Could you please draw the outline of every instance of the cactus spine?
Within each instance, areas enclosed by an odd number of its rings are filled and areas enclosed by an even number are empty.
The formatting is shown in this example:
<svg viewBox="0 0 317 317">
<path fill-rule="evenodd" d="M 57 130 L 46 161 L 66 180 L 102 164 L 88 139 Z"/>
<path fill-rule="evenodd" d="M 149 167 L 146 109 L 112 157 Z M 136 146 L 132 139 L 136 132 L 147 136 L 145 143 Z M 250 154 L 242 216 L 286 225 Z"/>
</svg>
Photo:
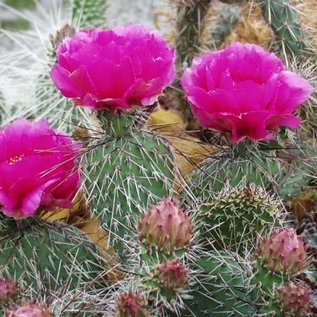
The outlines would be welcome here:
<svg viewBox="0 0 317 317">
<path fill-rule="evenodd" d="M 91 200 L 97 215 L 100 219 L 103 227 L 110 232 L 110 239 L 121 244 L 127 243 L 126 246 L 129 250 L 129 242 L 134 235 L 134 229 L 140 217 L 150 205 L 157 203 L 164 197 L 170 197 L 173 192 L 174 173 L 173 156 L 169 146 L 163 138 L 154 135 L 136 126 L 139 117 L 126 114 L 112 114 L 108 112 L 102 112 L 101 118 L 104 131 L 100 138 L 92 142 L 88 147 L 85 158 L 88 200 Z"/>
</svg>

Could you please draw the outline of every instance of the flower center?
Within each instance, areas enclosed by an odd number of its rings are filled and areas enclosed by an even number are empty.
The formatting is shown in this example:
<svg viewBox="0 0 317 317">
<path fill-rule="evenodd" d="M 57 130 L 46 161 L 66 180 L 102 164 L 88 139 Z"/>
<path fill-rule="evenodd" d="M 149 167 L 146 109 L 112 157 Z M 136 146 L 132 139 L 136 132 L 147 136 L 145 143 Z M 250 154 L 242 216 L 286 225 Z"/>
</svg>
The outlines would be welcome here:
<svg viewBox="0 0 317 317">
<path fill-rule="evenodd" d="M 21 161 L 24 156 L 24 154 L 20 154 L 22 155 L 19 155 L 12 157 L 7 160 L 7 164 L 12 165 L 16 164 L 17 162 Z"/>
</svg>

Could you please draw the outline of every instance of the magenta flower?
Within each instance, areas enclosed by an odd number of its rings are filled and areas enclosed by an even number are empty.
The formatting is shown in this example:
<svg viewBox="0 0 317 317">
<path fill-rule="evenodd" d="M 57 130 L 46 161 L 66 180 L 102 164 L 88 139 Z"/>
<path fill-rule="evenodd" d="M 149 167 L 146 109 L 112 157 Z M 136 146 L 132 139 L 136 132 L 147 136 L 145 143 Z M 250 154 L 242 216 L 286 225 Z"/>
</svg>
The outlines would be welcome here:
<svg viewBox="0 0 317 317">
<path fill-rule="evenodd" d="M 148 32 L 140 25 L 129 25 L 125 27 L 109 30 L 95 29 L 78 32 L 71 38 L 66 38 L 58 49 L 58 64 L 51 70 L 51 77 L 57 87 L 65 97 L 72 98 L 74 104 L 86 106 L 95 109 L 109 109 L 113 111 L 119 108 L 126 109 L 136 105 L 148 105 L 152 104 L 165 87 L 172 83 L 176 75 L 174 63 L 175 53 L 173 49 L 169 49 L 163 39 L 157 35 Z"/>
<path fill-rule="evenodd" d="M 67 136 L 61 132 L 50 129 L 48 123 L 44 121 L 36 123 L 32 123 L 22 119 L 4 127 L 0 132 L 0 209 L 6 215 L 17 219 L 35 215 L 37 211 L 40 207 L 51 209 L 57 207 L 71 207 L 71 203 L 80 185 L 80 179 L 78 167 L 76 163 L 75 157 L 80 149 L 79 145 L 75 143 Z"/>
<path fill-rule="evenodd" d="M 245 138 L 249 138 L 255 141 L 262 140 L 274 139 L 272 132 L 276 132 L 282 126 L 294 129 L 299 127 L 300 119 L 293 114 L 294 110 L 302 103 L 308 99 L 313 90 L 312 86 L 299 75 L 286 70 L 282 62 L 278 57 L 256 45 L 236 43 L 223 50 L 208 53 L 201 57 L 194 59 L 192 67 L 187 69 L 181 78 L 181 84 L 190 103 L 194 114 L 203 126 L 231 135 L 232 142 L 236 143 Z"/>
</svg>

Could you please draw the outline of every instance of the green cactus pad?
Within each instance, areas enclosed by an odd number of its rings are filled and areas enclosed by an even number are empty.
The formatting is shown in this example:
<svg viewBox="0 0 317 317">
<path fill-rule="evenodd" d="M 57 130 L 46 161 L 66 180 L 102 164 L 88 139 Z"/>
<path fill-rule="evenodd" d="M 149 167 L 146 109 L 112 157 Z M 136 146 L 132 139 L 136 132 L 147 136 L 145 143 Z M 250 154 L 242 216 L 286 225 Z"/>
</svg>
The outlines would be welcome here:
<svg viewBox="0 0 317 317">
<path fill-rule="evenodd" d="M 189 197 L 183 197 L 189 205 L 189 207 L 195 208 L 195 206 L 213 202 L 214 194 L 223 190 L 226 186 L 235 187 L 242 185 L 247 186 L 252 184 L 267 189 L 272 189 L 275 185 L 275 180 L 280 170 L 279 164 L 278 160 L 270 155 L 270 153 L 263 155 L 260 151 L 249 152 L 248 155 L 238 155 L 233 151 L 228 151 L 217 156 L 211 157 L 202 163 L 191 177 L 189 181 L 189 185 L 196 200 L 191 203 Z M 183 196 L 187 196 L 185 191 Z"/>
<path fill-rule="evenodd" d="M 207 203 L 201 206 L 201 212 L 199 213 L 203 226 L 202 235 L 209 241 L 214 241 L 214 246 L 227 249 L 228 248 L 237 252 L 250 251 L 254 247 L 257 237 L 268 232 L 280 224 L 281 212 L 279 204 L 276 198 L 272 197 L 261 188 L 253 186 L 239 187 L 233 188 L 229 187 L 214 195 L 212 203 Z"/>
<path fill-rule="evenodd" d="M 116 124 L 110 126 L 106 134 L 90 145 L 87 151 L 85 162 L 86 167 L 85 172 L 86 183 L 88 199 L 91 203 L 104 228 L 110 232 L 110 238 L 114 243 L 122 241 L 128 248 L 132 237 L 136 238 L 135 231 L 140 215 L 144 213 L 150 205 L 158 203 L 162 198 L 171 196 L 173 192 L 174 174 L 173 156 L 169 146 L 164 139 L 142 130 L 125 130 Z M 122 119 L 123 126 L 128 122 Z"/>
<path fill-rule="evenodd" d="M 60 291 L 60 289 L 66 287 L 68 291 L 74 290 L 80 287 L 87 289 L 92 288 L 98 285 L 104 285 L 104 281 L 102 276 L 105 265 L 104 261 L 98 256 L 95 245 L 86 239 L 77 229 L 67 226 L 47 223 L 34 219 L 29 219 L 17 221 L 7 218 L 2 218 L 0 229 L 0 274 L 7 278 L 15 280 L 24 291 L 24 297 L 36 298 L 39 293 L 49 295 Z"/>
<path fill-rule="evenodd" d="M 249 286 L 248 269 L 238 255 L 227 252 L 211 252 L 208 256 L 204 256 L 198 260 L 197 265 L 193 269 L 198 272 L 195 276 L 196 286 L 191 294 L 192 298 L 185 300 L 185 305 L 188 309 L 181 312 L 180 316 L 184 317 L 195 316 L 210 316 L 215 317 L 230 316 L 234 317 L 243 316 L 255 316 L 256 308 L 251 298 L 251 290 Z"/>
<path fill-rule="evenodd" d="M 107 0 L 72 0 L 71 7 L 72 21 L 81 28 L 85 28 L 100 27 L 105 25 L 105 19 L 107 4 Z"/>
</svg>

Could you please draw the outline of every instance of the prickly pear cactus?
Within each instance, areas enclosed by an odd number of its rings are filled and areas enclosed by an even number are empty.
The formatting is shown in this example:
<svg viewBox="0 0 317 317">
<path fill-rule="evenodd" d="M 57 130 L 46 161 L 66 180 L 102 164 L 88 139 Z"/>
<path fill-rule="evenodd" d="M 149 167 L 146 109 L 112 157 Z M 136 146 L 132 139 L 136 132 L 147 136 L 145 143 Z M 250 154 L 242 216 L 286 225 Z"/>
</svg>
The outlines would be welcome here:
<svg viewBox="0 0 317 317">
<path fill-rule="evenodd" d="M 134 229 L 141 214 L 145 212 L 148 206 L 156 203 L 164 197 L 170 197 L 173 192 L 173 182 L 174 176 L 173 155 L 169 146 L 165 140 L 139 128 L 133 127 L 136 118 L 123 114 L 117 115 L 103 114 L 103 126 L 105 130 L 103 135 L 89 145 L 85 159 L 85 174 L 88 199 L 91 201 L 97 215 L 100 219 L 103 227 L 110 232 L 110 239 L 114 241 L 128 242 L 134 234 Z"/>
<path fill-rule="evenodd" d="M 294 229 L 290 228 L 276 230 L 270 237 L 263 240 L 259 245 L 257 252 L 261 265 L 268 270 L 285 276 L 289 278 L 297 275 L 308 265 L 308 258 L 305 245 L 302 237 L 297 235 Z"/>
<path fill-rule="evenodd" d="M 279 175 L 280 169 L 279 161 L 274 157 L 274 153 L 270 151 L 266 153 L 261 153 L 256 149 L 252 150 L 250 149 L 245 153 L 240 154 L 235 147 L 235 149 L 227 151 L 215 156 L 211 157 L 201 164 L 193 174 L 189 180 L 189 186 L 195 199 L 190 198 L 185 190 L 183 193 L 183 200 L 188 204 L 191 209 L 195 209 L 200 205 L 213 202 L 214 194 L 223 190 L 226 186 L 235 187 L 243 185 L 248 186 L 252 184 L 263 188 L 267 190 L 272 190 L 275 186 L 275 178 Z"/>
<path fill-rule="evenodd" d="M 309 261 L 305 246 L 302 237 L 298 236 L 294 230 L 289 228 L 276 231 L 269 237 L 260 242 L 256 252 L 252 279 L 252 283 L 259 296 L 266 303 L 262 311 L 274 316 L 284 316 L 280 306 L 277 302 L 277 297 L 276 290 L 282 288 L 293 279 L 299 275 L 308 266 Z M 285 314 L 285 316 L 292 316 L 294 315 L 289 315 Z"/>
<path fill-rule="evenodd" d="M 278 185 L 278 193 L 282 200 L 287 204 L 293 198 L 305 192 L 309 186 L 313 185 L 315 177 L 316 171 L 316 160 L 315 162 L 316 150 L 312 147 L 304 144 L 300 144 L 300 140 L 298 140 L 293 151 L 287 151 L 281 154 L 285 156 L 291 162 L 285 163 L 277 180 Z"/>
<path fill-rule="evenodd" d="M 86 29 L 84 28 L 100 27 L 105 25 L 105 14 L 107 6 L 107 0 L 72 0 L 71 9 L 72 21 L 81 28 Z"/>
<path fill-rule="evenodd" d="M 279 226 L 281 222 L 281 207 L 276 197 L 272 197 L 260 187 L 252 186 L 240 186 L 235 188 L 229 187 L 225 188 L 220 192 L 215 195 L 212 202 L 204 204 L 200 208 L 198 217 L 201 219 L 204 228 L 201 233 L 208 241 L 213 240 L 216 247 L 234 250 L 238 252 L 243 251 L 250 252 L 254 246 L 258 235 L 266 234 L 275 227 Z"/>
<path fill-rule="evenodd" d="M 249 287 L 248 268 L 244 266 L 243 261 L 238 255 L 228 252 L 219 252 L 215 251 L 209 255 L 201 257 L 194 268 L 198 273 L 195 277 L 196 283 L 191 293 L 192 299 L 185 300 L 185 304 L 189 311 L 182 310 L 180 316 L 210 316 L 214 317 L 229 316 L 255 316 L 257 308 L 252 302 L 250 294 L 251 290 Z"/>
<path fill-rule="evenodd" d="M 82 286 L 86 285 L 87 289 L 95 287 L 100 283 L 103 285 L 103 278 L 102 273 L 106 264 L 97 254 L 95 245 L 87 240 L 77 229 L 62 225 L 50 224 L 34 219 L 27 219 L 19 221 L 15 221 L 10 219 L 2 219 L 2 225 L 0 233 L 0 249 L 1 253 L 0 264 L 0 270 L 3 277 L 9 279 L 16 281 L 23 292 L 24 297 L 32 297 L 37 296 L 40 291 L 56 292 L 67 284 L 70 291 Z M 86 284 L 90 280 L 91 286 Z M 94 283 L 91 282 L 94 278 Z"/>
</svg>

